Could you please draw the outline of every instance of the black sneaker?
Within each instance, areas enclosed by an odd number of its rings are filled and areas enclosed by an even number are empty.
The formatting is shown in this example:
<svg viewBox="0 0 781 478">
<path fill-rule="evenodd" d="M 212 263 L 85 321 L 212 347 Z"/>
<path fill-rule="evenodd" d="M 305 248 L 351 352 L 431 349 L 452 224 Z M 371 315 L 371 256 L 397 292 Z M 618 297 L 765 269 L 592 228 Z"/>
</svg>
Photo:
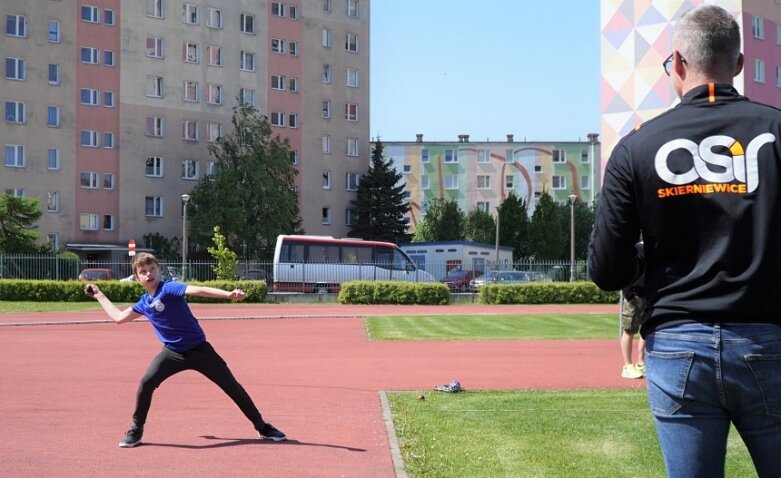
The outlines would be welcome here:
<svg viewBox="0 0 781 478">
<path fill-rule="evenodd" d="M 288 440 L 285 434 L 270 424 L 266 423 L 257 431 L 260 438 L 265 439 L 272 440 L 276 442 Z"/>
<path fill-rule="evenodd" d="M 140 428 L 133 426 L 127 433 L 123 439 L 119 442 L 118 447 L 133 447 L 137 446 L 141 444 L 141 440 L 143 433 L 143 428 Z"/>
</svg>

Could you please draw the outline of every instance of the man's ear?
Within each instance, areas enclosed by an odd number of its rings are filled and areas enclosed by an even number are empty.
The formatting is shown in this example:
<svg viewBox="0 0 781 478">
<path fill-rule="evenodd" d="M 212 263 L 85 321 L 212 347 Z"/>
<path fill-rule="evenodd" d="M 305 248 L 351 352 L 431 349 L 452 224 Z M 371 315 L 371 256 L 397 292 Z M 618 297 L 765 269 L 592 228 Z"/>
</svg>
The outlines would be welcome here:
<svg viewBox="0 0 781 478">
<path fill-rule="evenodd" d="M 733 76 L 738 76 L 741 72 L 743 70 L 745 57 L 743 53 L 739 53 L 737 64 L 734 72 Z"/>
</svg>

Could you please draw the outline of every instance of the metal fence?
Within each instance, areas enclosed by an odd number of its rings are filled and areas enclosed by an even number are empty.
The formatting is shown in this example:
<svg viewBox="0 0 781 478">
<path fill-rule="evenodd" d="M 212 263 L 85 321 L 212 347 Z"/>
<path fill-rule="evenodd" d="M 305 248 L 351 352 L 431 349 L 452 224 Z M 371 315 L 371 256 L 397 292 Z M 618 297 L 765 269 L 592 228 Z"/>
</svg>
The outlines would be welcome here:
<svg viewBox="0 0 781 478">
<path fill-rule="evenodd" d="M 113 261 L 93 261 L 49 255 L 0 255 L 0 278 L 69 280 L 76 279 L 81 271 L 88 268 L 108 269 L 113 279 L 128 277 L 132 274 L 130 261 L 121 262 Z M 524 260 L 509 264 L 495 265 L 489 262 L 481 266 L 479 270 L 471 270 L 464 264 L 455 267 L 468 273 L 472 277 L 478 277 L 488 270 L 519 270 L 545 274 L 546 279 L 554 281 L 568 281 L 571 277 L 577 281 L 589 280 L 585 262 L 581 260 L 575 262 L 573 272 L 569 261 L 546 261 Z M 184 269 L 180 262 L 162 262 L 171 269 L 175 277 L 187 280 L 207 281 L 215 279 L 214 267 L 217 261 L 190 261 Z M 243 260 L 238 263 L 237 274 L 240 279 L 273 281 L 273 263 Z M 429 263 L 421 269 L 431 272 L 435 280 L 441 280 L 454 268 L 452 263 L 444 264 Z"/>
</svg>

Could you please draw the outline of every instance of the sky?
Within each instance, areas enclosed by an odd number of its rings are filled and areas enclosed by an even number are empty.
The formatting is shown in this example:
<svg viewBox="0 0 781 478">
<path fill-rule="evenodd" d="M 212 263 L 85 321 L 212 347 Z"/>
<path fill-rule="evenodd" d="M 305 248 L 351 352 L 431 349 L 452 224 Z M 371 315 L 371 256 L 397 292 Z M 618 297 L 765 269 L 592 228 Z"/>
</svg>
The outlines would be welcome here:
<svg viewBox="0 0 781 478">
<path fill-rule="evenodd" d="M 470 134 L 470 141 L 506 141 L 506 134 L 513 134 L 516 141 L 585 141 L 588 133 L 599 132 L 600 120 L 600 3 L 595 0 L 371 0 L 370 51 L 370 136 L 385 141 L 415 141 L 417 133 L 424 133 L 424 141 L 457 141 L 460 134 Z"/>
</svg>

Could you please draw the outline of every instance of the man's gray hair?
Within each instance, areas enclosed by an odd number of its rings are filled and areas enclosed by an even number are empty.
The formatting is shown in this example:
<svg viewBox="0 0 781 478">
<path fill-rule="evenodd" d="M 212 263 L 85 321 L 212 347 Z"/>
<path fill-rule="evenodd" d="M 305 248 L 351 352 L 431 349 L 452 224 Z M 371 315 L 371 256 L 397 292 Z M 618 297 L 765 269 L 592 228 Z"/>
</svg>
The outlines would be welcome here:
<svg viewBox="0 0 781 478">
<path fill-rule="evenodd" d="M 727 75 L 732 76 L 738 63 L 741 39 L 739 26 L 732 16 L 724 9 L 715 5 L 708 4 L 695 7 L 684 14 L 676 24 L 673 37 L 673 47 L 679 51 L 690 68 L 712 77 Z"/>
</svg>

